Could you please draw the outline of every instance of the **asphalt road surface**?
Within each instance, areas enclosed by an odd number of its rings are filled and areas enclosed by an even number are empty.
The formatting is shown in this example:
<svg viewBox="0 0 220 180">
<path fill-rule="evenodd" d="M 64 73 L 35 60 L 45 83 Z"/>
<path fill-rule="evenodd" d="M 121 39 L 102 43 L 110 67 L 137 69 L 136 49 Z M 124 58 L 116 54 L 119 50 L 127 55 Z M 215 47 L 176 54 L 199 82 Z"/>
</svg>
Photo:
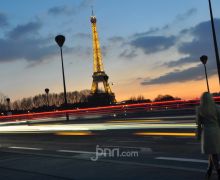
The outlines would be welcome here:
<svg viewBox="0 0 220 180">
<path fill-rule="evenodd" d="M 199 180 L 204 179 L 204 175 L 207 167 L 207 156 L 200 153 L 200 145 L 195 136 L 195 124 L 193 115 L 185 115 L 183 116 L 149 117 L 116 119 L 117 118 L 100 121 L 93 120 L 83 121 L 85 120 L 72 121 L 65 123 L 60 122 L 52 123 L 44 123 L 12 125 L 6 124 L 0 126 L 0 179 L 4 180 L 17 179 L 47 180 L 64 179 L 80 180 L 87 179 L 98 179 L 102 180 L 106 179 L 151 180 Z M 217 179 L 216 172 L 212 179 Z"/>
</svg>

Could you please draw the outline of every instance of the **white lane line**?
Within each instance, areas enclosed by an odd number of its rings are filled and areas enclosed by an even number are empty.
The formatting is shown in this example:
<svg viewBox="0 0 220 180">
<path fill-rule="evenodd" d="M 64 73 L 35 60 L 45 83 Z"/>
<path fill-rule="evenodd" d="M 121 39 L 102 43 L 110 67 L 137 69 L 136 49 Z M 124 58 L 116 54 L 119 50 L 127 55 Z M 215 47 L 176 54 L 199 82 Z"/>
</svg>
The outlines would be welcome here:
<svg viewBox="0 0 220 180">
<path fill-rule="evenodd" d="M 191 162 L 204 163 L 208 163 L 208 160 L 195 159 L 185 158 L 181 158 L 167 157 L 157 157 L 154 159 L 163 160 L 178 161 L 187 162 Z"/>
<path fill-rule="evenodd" d="M 106 148 L 110 147 L 108 148 L 120 148 L 133 149 L 137 149 L 144 152 L 153 152 L 152 148 L 146 147 L 142 147 L 128 146 L 113 146 L 109 145 L 105 146 L 103 144 L 102 148 L 108 147 Z"/>
<path fill-rule="evenodd" d="M 20 149 L 33 150 L 42 150 L 42 148 L 38 148 L 24 147 L 19 147 L 15 146 L 11 146 L 7 148 L 14 149 Z"/>
<path fill-rule="evenodd" d="M 57 152 L 61 152 L 74 153 L 87 154 L 96 154 L 96 152 L 83 151 L 69 150 L 56 150 Z"/>
</svg>

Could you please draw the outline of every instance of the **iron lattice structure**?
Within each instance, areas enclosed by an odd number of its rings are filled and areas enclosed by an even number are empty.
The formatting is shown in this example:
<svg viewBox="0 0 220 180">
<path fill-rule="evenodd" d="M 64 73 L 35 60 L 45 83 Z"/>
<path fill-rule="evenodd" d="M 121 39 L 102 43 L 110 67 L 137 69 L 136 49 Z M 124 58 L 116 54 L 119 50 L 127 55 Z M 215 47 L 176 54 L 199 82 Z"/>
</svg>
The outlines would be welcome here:
<svg viewBox="0 0 220 180">
<path fill-rule="evenodd" d="M 101 50 L 98 35 L 96 23 L 97 21 L 96 17 L 92 14 L 90 21 L 91 21 L 92 29 L 93 47 L 93 80 L 91 89 L 91 93 L 94 94 L 100 94 L 100 92 L 98 86 L 99 83 L 103 83 L 104 88 L 104 92 L 108 98 L 112 102 L 116 102 L 114 93 L 112 93 L 110 86 L 108 82 L 108 78 L 109 78 L 106 73 L 105 73 L 103 64 Z"/>
</svg>

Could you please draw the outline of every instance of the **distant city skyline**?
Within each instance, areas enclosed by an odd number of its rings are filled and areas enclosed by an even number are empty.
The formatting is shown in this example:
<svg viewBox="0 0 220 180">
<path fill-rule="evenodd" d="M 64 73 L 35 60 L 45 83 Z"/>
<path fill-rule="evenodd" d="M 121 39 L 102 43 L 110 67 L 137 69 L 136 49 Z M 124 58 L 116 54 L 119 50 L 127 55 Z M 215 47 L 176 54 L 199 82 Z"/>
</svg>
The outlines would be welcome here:
<svg viewBox="0 0 220 180">
<path fill-rule="evenodd" d="M 97 27 L 103 55 L 104 68 L 109 77 L 109 81 L 118 101 L 131 98 L 129 97 L 142 95 L 146 98 L 152 99 L 161 94 L 168 94 L 185 99 L 198 98 L 206 89 L 204 70 L 199 59 L 201 55 L 205 54 L 209 57 L 207 67 L 211 93 L 220 91 L 217 74 L 217 70 L 211 31 L 208 0 L 189 0 L 181 1 L 171 0 L 167 1 L 161 0 L 111 0 L 107 1 L 99 0 L 46 0 L 41 2 L 30 0 L 20 0 L 19 2 L 10 0 L 2 0 L 0 12 L 0 77 L 1 83 L 0 92 L 9 97 L 11 101 L 44 93 L 44 88 L 49 88 L 51 93 L 58 93 L 63 92 L 60 56 L 58 47 L 54 40 L 56 35 L 62 34 L 67 38 L 63 48 L 67 92 L 78 90 L 91 89 L 93 68 L 92 41 L 92 36 L 90 20 L 92 5 L 97 19 Z M 220 1 L 212 0 L 218 43 L 220 42 L 220 13 L 218 9 Z"/>
</svg>

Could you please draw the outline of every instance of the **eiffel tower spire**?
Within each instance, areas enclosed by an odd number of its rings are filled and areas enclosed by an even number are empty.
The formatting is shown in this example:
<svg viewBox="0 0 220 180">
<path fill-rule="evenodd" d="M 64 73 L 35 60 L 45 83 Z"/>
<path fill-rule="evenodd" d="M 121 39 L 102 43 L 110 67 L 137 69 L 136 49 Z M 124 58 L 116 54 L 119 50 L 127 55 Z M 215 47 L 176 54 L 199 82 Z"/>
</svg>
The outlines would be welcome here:
<svg viewBox="0 0 220 180">
<path fill-rule="evenodd" d="M 94 16 L 93 9 L 92 10 L 92 15 L 90 19 L 92 28 L 93 47 L 93 80 L 92 84 L 91 93 L 94 94 L 99 92 L 98 85 L 99 83 L 103 83 L 105 94 L 108 94 L 106 95 L 111 96 L 112 102 L 116 102 L 115 98 L 114 93 L 112 93 L 110 86 L 108 82 L 108 78 L 109 78 L 106 73 L 105 73 L 103 64 L 101 50 L 98 35 L 96 23 L 97 21 L 96 17 Z"/>
<path fill-rule="evenodd" d="M 93 9 L 92 11 L 91 22 L 92 26 L 92 30 L 93 44 L 93 64 L 94 72 L 102 72 L 100 71 L 104 72 L 104 69 L 103 64 L 101 51 L 98 35 L 96 24 L 97 20 L 95 16 L 93 14 Z"/>
</svg>

